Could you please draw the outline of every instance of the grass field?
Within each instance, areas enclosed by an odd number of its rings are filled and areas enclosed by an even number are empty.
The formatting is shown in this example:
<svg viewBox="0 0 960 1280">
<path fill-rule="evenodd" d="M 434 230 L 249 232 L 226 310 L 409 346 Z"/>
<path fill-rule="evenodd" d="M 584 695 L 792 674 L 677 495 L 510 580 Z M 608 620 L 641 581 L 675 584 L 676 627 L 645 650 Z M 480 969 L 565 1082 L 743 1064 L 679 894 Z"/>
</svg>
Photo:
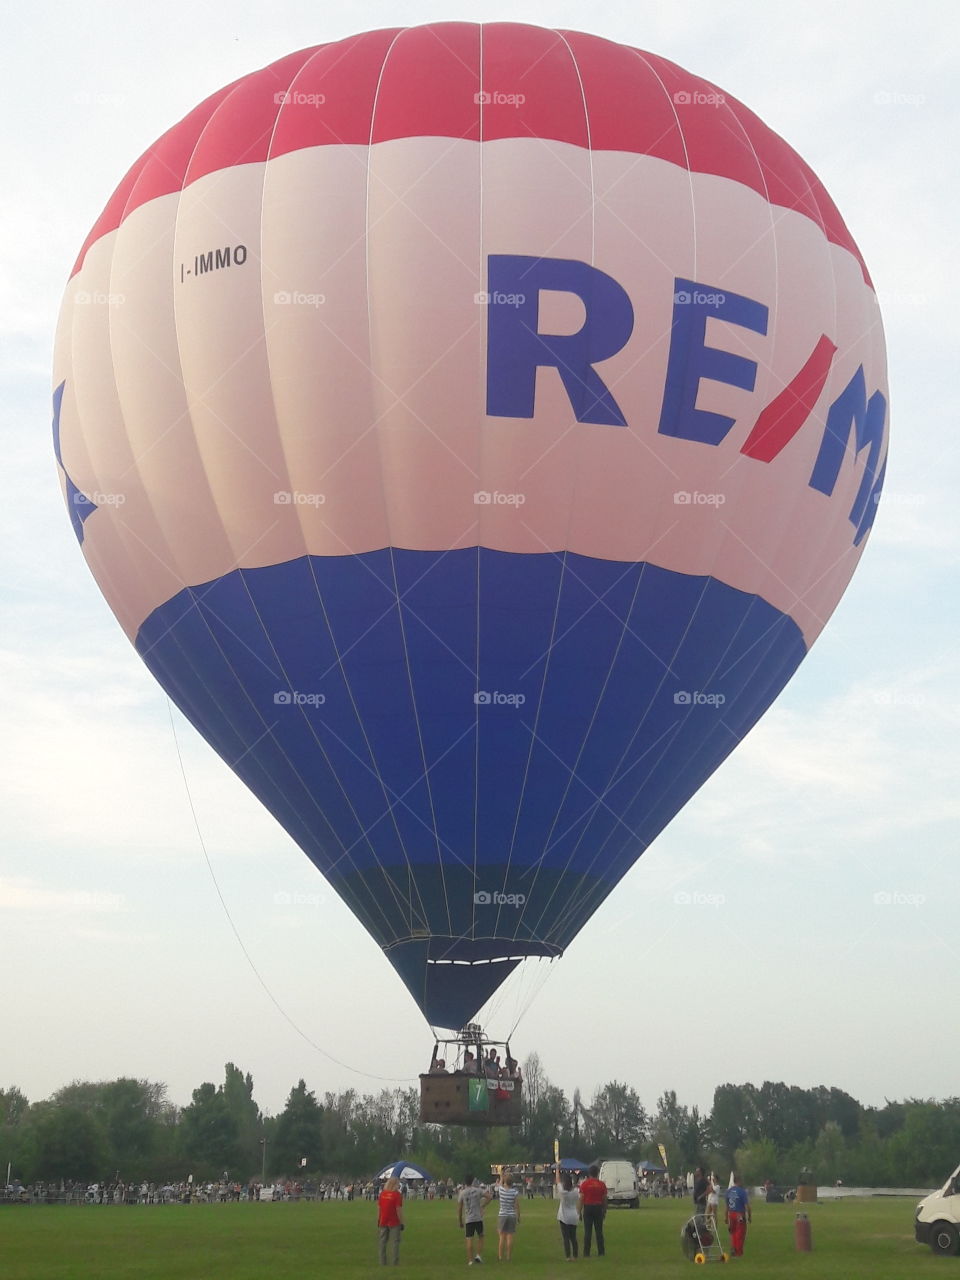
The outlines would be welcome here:
<svg viewBox="0 0 960 1280">
<path fill-rule="evenodd" d="M 348 1279 L 378 1275 L 374 1206 L 363 1202 L 59 1208 L 7 1206 L 0 1209 L 0 1278 L 6 1280 L 296 1280 L 327 1276 Z M 939 1259 L 913 1240 L 913 1202 L 908 1200 L 848 1200 L 809 1207 L 813 1233 L 813 1253 L 801 1255 L 794 1250 L 793 1206 L 757 1204 L 744 1256 L 723 1268 L 766 1278 L 807 1277 L 811 1280 L 897 1280 L 915 1276 L 960 1276 L 960 1259 Z M 708 1270 L 685 1261 L 679 1248 L 679 1229 L 690 1211 L 687 1202 L 651 1201 L 636 1210 L 612 1210 L 607 1217 L 607 1256 L 565 1264 L 552 1202 L 524 1202 L 511 1270 L 536 1280 L 565 1276 L 573 1268 L 601 1269 L 607 1277 L 691 1278 Z M 463 1238 L 456 1225 L 456 1208 L 449 1202 L 408 1203 L 399 1269 L 424 1280 L 449 1276 L 466 1267 Z M 495 1217 L 489 1221 L 485 1266 L 498 1272 L 508 1265 L 496 1262 Z"/>
</svg>

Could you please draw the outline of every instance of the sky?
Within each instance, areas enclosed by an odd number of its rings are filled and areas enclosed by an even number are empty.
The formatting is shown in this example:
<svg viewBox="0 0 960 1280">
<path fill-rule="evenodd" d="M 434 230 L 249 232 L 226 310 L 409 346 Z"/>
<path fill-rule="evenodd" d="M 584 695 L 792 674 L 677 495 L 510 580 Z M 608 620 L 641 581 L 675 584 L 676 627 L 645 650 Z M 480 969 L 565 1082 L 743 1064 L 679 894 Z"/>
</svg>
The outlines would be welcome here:
<svg viewBox="0 0 960 1280">
<path fill-rule="evenodd" d="M 769 1080 L 841 1086 L 864 1102 L 955 1094 L 960 718 L 958 444 L 956 310 L 960 12 L 947 3 L 719 4 L 412 3 L 93 3 L 82 6 L 44 0 L 5 16 L 2 81 L 6 179 L 0 194 L 0 412 L 8 462 L 0 520 L 0 746 L 3 784 L 0 817 L 0 1082 L 39 1100 L 71 1080 L 134 1076 L 165 1081 L 178 1104 L 231 1060 L 253 1075 L 259 1104 L 276 1113 L 300 1076 L 317 1092 L 409 1084 L 430 1057 L 431 1036 L 394 971 L 316 870 L 174 708 L 136 656 L 88 573 L 62 503 L 50 439 L 51 350 L 61 294 L 81 242 L 122 175 L 144 148 L 216 88 L 293 50 L 377 27 L 447 19 L 520 21 L 586 30 L 666 56 L 739 98 L 797 150 L 824 181 L 864 254 L 883 308 L 890 371 L 891 451 L 883 500 L 863 561 L 828 627 L 773 708 L 639 861 L 556 965 L 530 963 L 491 1014 L 492 1031 L 511 1029 L 516 1057 L 536 1049 L 552 1081 L 586 1095 L 611 1078 L 631 1083 L 649 1109 L 665 1088 L 706 1109 L 718 1083 Z"/>
</svg>

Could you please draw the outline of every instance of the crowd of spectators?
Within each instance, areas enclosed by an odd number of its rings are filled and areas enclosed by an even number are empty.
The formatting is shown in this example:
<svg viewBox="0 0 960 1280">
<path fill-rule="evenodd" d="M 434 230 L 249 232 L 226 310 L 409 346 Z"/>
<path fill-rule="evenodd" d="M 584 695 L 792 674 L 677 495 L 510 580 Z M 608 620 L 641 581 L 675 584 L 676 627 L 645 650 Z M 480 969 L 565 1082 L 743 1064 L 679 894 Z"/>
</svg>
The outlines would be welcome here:
<svg viewBox="0 0 960 1280">
<path fill-rule="evenodd" d="M 688 1193 L 687 1180 L 685 1176 L 670 1177 L 666 1175 L 641 1173 L 639 1180 L 639 1193 L 642 1198 L 670 1198 L 683 1199 Z"/>
<path fill-rule="evenodd" d="M 352 1200 L 356 1197 L 374 1198 L 374 1183 L 346 1182 L 336 1179 L 316 1181 L 307 1180 L 251 1181 L 243 1182 L 224 1179 L 217 1181 L 126 1182 L 120 1179 L 90 1183 L 73 1181 L 53 1182 L 37 1182 L 26 1186 L 15 1180 L 0 1190 L 0 1202 L 38 1204 L 113 1205 L 179 1204 L 298 1200 Z"/>
<path fill-rule="evenodd" d="M 255 1180 L 244 1182 L 223 1178 L 217 1182 L 185 1180 L 162 1183 L 116 1179 L 91 1183 L 72 1181 L 35 1183 L 25 1186 L 15 1179 L 0 1191 L 0 1202 L 11 1203 L 98 1205 L 143 1205 L 307 1200 L 328 1201 L 376 1200 L 383 1184 L 375 1179 Z M 451 1178 L 428 1181 L 411 1181 L 401 1185 L 404 1198 L 430 1200 L 455 1200 L 461 1187 Z M 640 1196 L 656 1198 L 682 1198 L 688 1194 L 686 1177 L 642 1174 L 639 1181 Z M 553 1197 L 553 1180 L 545 1175 L 533 1176 L 520 1174 L 518 1185 L 526 1199 Z"/>
</svg>

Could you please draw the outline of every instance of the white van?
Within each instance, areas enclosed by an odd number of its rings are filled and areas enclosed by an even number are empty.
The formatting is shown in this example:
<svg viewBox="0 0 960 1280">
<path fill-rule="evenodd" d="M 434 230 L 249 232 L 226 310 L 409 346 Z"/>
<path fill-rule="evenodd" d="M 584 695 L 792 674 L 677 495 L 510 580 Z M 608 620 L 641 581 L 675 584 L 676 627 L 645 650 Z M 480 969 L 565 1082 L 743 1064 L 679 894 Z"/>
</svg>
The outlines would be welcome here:
<svg viewBox="0 0 960 1280">
<path fill-rule="evenodd" d="M 633 1164 L 626 1160 L 618 1159 L 608 1159 L 596 1162 L 600 1165 L 599 1179 L 605 1183 L 608 1189 L 608 1203 L 612 1206 L 618 1205 L 633 1208 L 639 1208 L 639 1185 L 636 1170 Z"/>
<path fill-rule="evenodd" d="M 925 1197 L 918 1203 L 915 1216 L 915 1238 L 920 1243 L 929 1244 L 934 1253 L 941 1255 L 956 1255 L 960 1250 L 960 1165 L 953 1172 L 940 1190 Z"/>
</svg>

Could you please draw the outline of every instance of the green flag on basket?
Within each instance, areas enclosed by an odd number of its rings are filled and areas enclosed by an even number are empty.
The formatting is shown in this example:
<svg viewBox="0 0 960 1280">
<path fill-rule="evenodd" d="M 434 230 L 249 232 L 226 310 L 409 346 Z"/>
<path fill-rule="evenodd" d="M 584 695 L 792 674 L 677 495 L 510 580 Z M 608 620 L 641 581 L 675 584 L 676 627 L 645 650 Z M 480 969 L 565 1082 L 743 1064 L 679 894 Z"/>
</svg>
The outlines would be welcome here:
<svg viewBox="0 0 960 1280">
<path fill-rule="evenodd" d="M 484 1111 L 489 1109 L 489 1097 L 486 1079 L 470 1079 L 469 1084 L 469 1111 Z"/>
</svg>

